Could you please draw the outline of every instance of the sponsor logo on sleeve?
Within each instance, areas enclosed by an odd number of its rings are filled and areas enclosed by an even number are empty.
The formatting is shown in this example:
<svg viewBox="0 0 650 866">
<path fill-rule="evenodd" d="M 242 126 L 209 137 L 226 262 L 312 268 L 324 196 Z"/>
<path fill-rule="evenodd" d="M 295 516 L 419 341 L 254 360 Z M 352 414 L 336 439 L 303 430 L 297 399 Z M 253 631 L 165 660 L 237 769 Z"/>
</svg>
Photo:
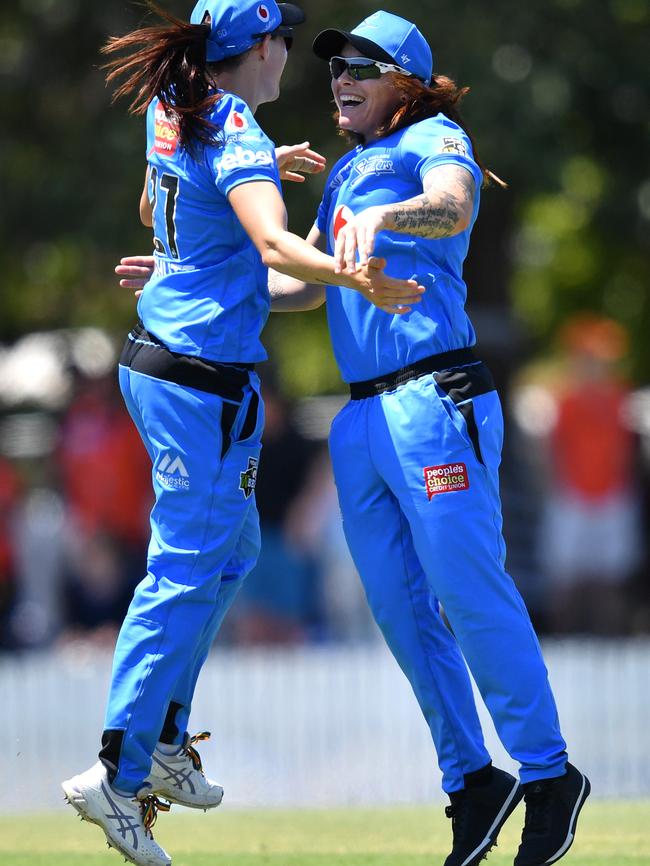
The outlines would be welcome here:
<svg viewBox="0 0 650 866">
<path fill-rule="evenodd" d="M 429 502 L 434 495 L 456 491 L 466 490 L 470 488 L 467 469 L 465 463 L 454 463 L 424 467 L 424 481 Z"/>
<path fill-rule="evenodd" d="M 227 134 L 238 134 L 246 132 L 249 128 L 249 123 L 246 117 L 241 113 L 233 109 L 224 123 L 224 129 Z"/>
<path fill-rule="evenodd" d="M 442 139 L 442 146 L 440 150 L 441 153 L 453 153 L 464 156 L 467 156 L 467 149 L 463 140 L 458 138 L 446 137 Z"/>
<path fill-rule="evenodd" d="M 178 143 L 178 128 L 177 123 L 173 115 L 168 116 L 165 111 L 159 104 L 155 110 L 154 130 L 155 134 L 154 148 L 155 152 L 164 155 L 174 155 L 177 149 Z"/>
<path fill-rule="evenodd" d="M 229 171 L 239 168 L 245 168 L 257 166 L 269 166 L 273 165 L 274 159 L 274 153 L 269 150 L 254 150 L 245 148 L 238 144 L 232 152 L 224 155 L 218 164 L 220 171 Z"/>
</svg>

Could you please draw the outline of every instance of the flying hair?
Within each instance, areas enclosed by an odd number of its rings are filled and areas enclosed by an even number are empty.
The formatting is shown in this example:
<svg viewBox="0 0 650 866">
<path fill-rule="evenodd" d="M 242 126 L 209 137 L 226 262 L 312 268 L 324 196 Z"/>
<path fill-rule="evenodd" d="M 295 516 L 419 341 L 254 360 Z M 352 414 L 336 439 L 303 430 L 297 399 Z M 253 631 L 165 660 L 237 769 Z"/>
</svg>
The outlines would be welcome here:
<svg viewBox="0 0 650 866">
<path fill-rule="evenodd" d="M 112 97 L 112 103 L 123 97 L 131 97 L 129 112 L 136 115 L 144 115 L 153 98 L 158 97 L 167 114 L 177 127 L 180 145 L 190 151 L 198 143 L 206 145 L 217 145 L 220 128 L 205 117 L 222 95 L 217 93 L 205 71 L 216 73 L 221 69 L 238 65 L 241 55 L 214 63 L 206 63 L 206 40 L 210 33 L 210 24 L 192 24 L 177 18 L 158 6 L 151 0 L 145 0 L 146 8 L 167 23 L 141 28 L 119 37 L 111 37 L 101 50 L 104 55 L 121 54 L 106 63 L 102 68 L 107 71 L 106 82 L 117 85 Z"/>
</svg>

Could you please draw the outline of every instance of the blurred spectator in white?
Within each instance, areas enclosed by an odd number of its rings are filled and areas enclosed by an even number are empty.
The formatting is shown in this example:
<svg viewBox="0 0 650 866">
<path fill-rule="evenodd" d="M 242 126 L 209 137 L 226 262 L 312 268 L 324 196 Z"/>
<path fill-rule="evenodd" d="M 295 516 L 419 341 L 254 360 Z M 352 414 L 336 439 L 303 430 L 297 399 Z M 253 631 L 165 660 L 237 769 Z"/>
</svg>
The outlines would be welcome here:
<svg viewBox="0 0 650 866">
<path fill-rule="evenodd" d="M 327 636 L 336 640 L 353 641 L 380 636 L 370 612 L 362 585 L 348 549 L 343 530 L 341 516 L 327 446 L 323 447 L 312 464 L 303 489 L 292 505 L 287 521 L 287 532 L 296 547 L 303 550 L 318 564 L 320 601 L 327 626 Z"/>
<path fill-rule="evenodd" d="M 587 313 L 569 320 L 559 334 L 566 358 L 549 404 L 547 450 L 549 463 L 548 494 L 541 534 L 541 561 L 548 574 L 550 629 L 556 632 L 586 632 L 605 635 L 626 633 L 630 628 L 629 581 L 641 556 L 639 489 L 636 440 L 625 419 L 630 390 L 617 368 L 627 352 L 627 334 L 615 321 Z"/>
</svg>

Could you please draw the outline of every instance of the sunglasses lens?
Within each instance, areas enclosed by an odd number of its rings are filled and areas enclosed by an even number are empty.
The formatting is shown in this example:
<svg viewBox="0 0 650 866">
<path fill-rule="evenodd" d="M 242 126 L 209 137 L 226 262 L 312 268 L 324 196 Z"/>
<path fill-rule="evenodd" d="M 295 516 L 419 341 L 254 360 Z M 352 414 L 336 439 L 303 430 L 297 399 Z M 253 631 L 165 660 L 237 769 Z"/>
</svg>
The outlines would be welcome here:
<svg viewBox="0 0 650 866">
<path fill-rule="evenodd" d="M 348 65 L 348 72 L 353 79 L 358 81 L 370 79 L 378 79 L 381 75 L 380 69 L 372 62 L 365 64 L 356 63 Z"/>
<path fill-rule="evenodd" d="M 337 79 L 345 72 L 353 79 L 357 81 L 380 78 L 381 73 L 380 69 L 375 62 L 369 59 L 364 61 L 356 60 L 350 61 L 342 57 L 334 57 L 330 59 L 330 69 L 332 78 Z"/>
</svg>

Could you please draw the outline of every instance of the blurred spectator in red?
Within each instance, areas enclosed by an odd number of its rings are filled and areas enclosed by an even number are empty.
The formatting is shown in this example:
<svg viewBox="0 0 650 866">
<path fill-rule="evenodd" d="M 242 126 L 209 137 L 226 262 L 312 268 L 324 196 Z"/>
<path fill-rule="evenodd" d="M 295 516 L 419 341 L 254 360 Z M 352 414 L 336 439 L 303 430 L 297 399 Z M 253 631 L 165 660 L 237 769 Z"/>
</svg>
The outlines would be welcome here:
<svg viewBox="0 0 650 866">
<path fill-rule="evenodd" d="M 638 486 L 636 482 L 636 441 L 625 422 L 625 410 L 630 390 L 616 368 L 627 351 L 627 335 L 621 326 L 609 319 L 587 314 L 569 320 L 559 335 L 567 357 L 564 379 L 556 399 L 556 418 L 550 434 L 551 485 L 542 535 L 542 554 L 550 579 L 550 628 L 557 632 L 581 631 L 602 634 L 621 634 L 629 628 L 627 583 L 639 561 L 640 554 Z"/>
<path fill-rule="evenodd" d="M 66 512 L 66 536 L 63 579 L 65 636 L 83 634 L 103 642 L 111 642 L 126 610 L 135 584 L 145 575 L 148 534 L 148 515 L 151 508 L 151 463 L 135 427 L 123 405 L 114 374 L 99 378 L 87 378 L 77 373 L 74 396 L 61 424 L 56 460 Z"/>
<path fill-rule="evenodd" d="M 62 422 L 57 458 L 61 479 L 62 492 L 71 517 L 84 534 L 98 532 L 109 533 L 125 545 L 141 549 L 148 539 L 148 515 L 151 508 L 151 465 L 139 435 L 121 400 L 115 374 L 98 378 L 76 377 L 75 394 Z"/>
<path fill-rule="evenodd" d="M 9 625 L 9 618 L 16 596 L 16 569 L 12 527 L 13 520 L 22 492 L 22 486 L 18 475 L 10 463 L 0 457 L 0 649 L 10 646 L 12 642 Z"/>
</svg>

